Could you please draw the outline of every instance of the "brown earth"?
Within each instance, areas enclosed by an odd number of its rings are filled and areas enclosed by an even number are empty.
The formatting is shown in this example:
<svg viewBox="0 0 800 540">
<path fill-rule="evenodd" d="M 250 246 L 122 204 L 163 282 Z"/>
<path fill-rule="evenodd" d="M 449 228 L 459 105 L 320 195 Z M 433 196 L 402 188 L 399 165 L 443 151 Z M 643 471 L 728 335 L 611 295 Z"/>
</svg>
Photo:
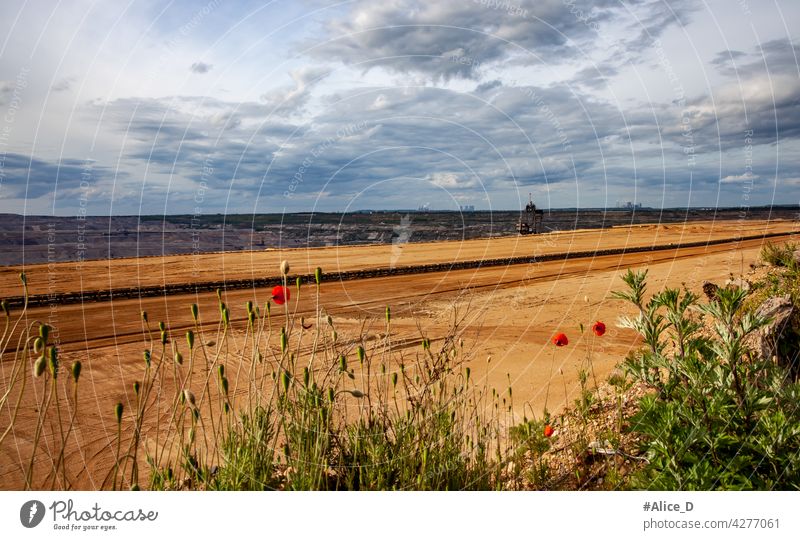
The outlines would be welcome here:
<svg viewBox="0 0 800 540">
<path fill-rule="evenodd" d="M 420 338 L 418 327 L 435 343 L 448 331 L 450 309 L 455 306 L 468 313 L 469 326 L 463 334 L 475 378 L 503 390 L 510 379 L 514 390 L 514 415 L 542 412 L 546 398 L 551 411 L 556 412 L 578 393 L 577 372 L 590 349 L 598 379 L 603 378 L 638 344 L 633 332 L 615 327 L 618 316 L 631 310 L 611 297 L 611 291 L 621 288 L 620 273 L 627 268 L 649 268 L 649 290 L 684 284 L 698 293 L 704 280 L 719 282 L 757 262 L 761 239 L 706 247 L 596 257 L 489 268 L 322 283 L 320 303 L 335 319 L 341 340 L 353 339 L 367 320 L 367 334 L 376 337 L 383 329 L 384 306 L 392 306 L 394 342 L 417 348 Z M 113 408 L 118 401 L 133 409 L 132 381 L 142 379 L 142 349 L 149 347 L 139 314 L 146 310 L 153 329 L 163 319 L 176 343 L 185 348 L 183 336 L 192 323 L 189 305 L 198 302 L 206 333 L 215 334 L 218 323 L 217 295 L 205 293 L 30 309 L 26 323 L 44 319 L 56 328 L 64 367 L 79 358 L 84 364 L 75 429 L 70 438 L 66 461 L 73 488 L 99 489 L 113 464 L 116 435 Z M 654 225 L 565 233 L 543 236 L 433 244 L 331 248 L 202 256 L 203 277 L 242 278 L 264 271 L 274 274 L 281 259 L 290 260 L 293 273 L 311 272 L 318 265 L 327 271 L 373 267 L 406 264 L 505 257 L 527 253 L 550 253 L 684 242 L 796 230 L 792 222 L 728 222 L 658 226 Z M 85 263 L 80 273 L 71 264 L 57 265 L 57 285 L 61 291 L 149 283 L 171 283 L 190 278 L 194 261 L 189 257 Z M 37 404 L 42 395 L 41 382 L 31 377 L 12 431 L 0 447 L 0 489 L 22 489 L 32 444 Z M 244 328 L 246 300 L 262 306 L 271 293 L 263 289 L 234 291 L 224 294 L 235 328 Z M 315 304 L 312 287 L 304 287 L 297 302 L 295 296 L 290 303 L 298 315 L 313 319 Z M 32 292 L 48 291 L 48 267 L 26 268 Z M 227 369 L 240 396 L 246 395 L 247 371 L 228 358 Z M 72 387 L 64 373 L 59 387 L 62 415 L 70 415 Z M 15 270 L 6 269 L 0 289 L 5 296 L 15 293 Z M 55 452 L 57 430 L 46 425 L 40 447 Z M 597 339 L 579 325 L 589 326 L 598 319 L 606 322 L 609 332 Z M 0 434 L 8 426 L 16 396 L 14 392 L 0 414 Z M 35 476 L 43 481 L 51 461 L 40 449 Z M 6 389 L 13 359 L 7 354 L 3 357 L 0 389 Z M 549 343 L 555 331 L 568 334 L 570 345 L 557 349 Z M 280 328 L 283 317 L 275 310 L 272 327 Z M 168 396 L 160 417 L 167 415 Z M 164 396 L 175 395 L 166 385 Z"/>
</svg>

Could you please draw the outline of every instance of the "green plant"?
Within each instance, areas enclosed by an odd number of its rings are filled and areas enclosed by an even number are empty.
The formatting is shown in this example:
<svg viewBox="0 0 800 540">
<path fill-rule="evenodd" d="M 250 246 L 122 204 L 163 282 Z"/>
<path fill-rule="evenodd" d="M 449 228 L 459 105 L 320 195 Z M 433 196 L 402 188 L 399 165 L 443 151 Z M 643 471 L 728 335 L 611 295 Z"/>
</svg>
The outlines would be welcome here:
<svg viewBox="0 0 800 540">
<path fill-rule="evenodd" d="M 800 486 L 800 416 L 796 399 L 800 391 L 798 385 L 789 381 L 785 369 L 750 353 L 749 337 L 768 321 L 744 309 L 747 292 L 738 288 L 719 289 L 715 300 L 707 304 L 698 304 L 695 294 L 668 289 L 654 296 L 647 304 L 643 304 L 644 274 L 630 272 L 624 279 L 629 289 L 616 295 L 633 303 L 640 311 L 639 319 L 627 319 L 623 322 L 640 332 L 651 347 L 626 362 L 628 369 L 648 381 L 657 390 L 640 399 L 638 414 L 631 421 L 633 430 L 644 436 L 643 449 L 649 463 L 633 478 L 632 487 L 660 490 L 691 489 L 796 489 Z M 701 331 L 700 313 L 710 318 L 711 335 L 703 336 Z M 666 348 L 667 339 L 675 344 Z"/>
</svg>

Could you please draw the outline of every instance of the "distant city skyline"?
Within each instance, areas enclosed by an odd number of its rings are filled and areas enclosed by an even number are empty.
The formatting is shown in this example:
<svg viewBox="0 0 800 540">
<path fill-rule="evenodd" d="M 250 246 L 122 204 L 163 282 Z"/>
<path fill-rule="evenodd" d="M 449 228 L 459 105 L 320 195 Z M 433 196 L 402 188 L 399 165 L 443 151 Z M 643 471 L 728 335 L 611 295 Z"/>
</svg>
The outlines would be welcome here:
<svg viewBox="0 0 800 540">
<path fill-rule="evenodd" d="M 0 213 L 60 216 L 306 212 L 350 212 L 358 208 L 434 208 L 456 211 L 523 208 L 530 192 L 539 208 L 615 208 L 618 202 L 653 207 L 740 207 L 800 203 L 800 47 L 793 22 L 800 19 L 800 3 L 791 1 L 590 0 L 520 0 L 510 3 L 399 0 L 383 4 L 369 1 L 201 1 L 107 3 L 6 0 L 0 8 Z"/>
</svg>

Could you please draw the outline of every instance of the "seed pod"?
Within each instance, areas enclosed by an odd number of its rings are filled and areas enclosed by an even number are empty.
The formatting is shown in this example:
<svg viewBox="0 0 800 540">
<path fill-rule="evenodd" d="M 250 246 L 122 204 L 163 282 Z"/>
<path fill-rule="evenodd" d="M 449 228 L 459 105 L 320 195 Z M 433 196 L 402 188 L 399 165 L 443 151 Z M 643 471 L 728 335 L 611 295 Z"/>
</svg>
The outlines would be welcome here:
<svg viewBox="0 0 800 540">
<path fill-rule="evenodd" d="M 194 336 L 193 331 L 189 330 L 186 334 L 187 342 L 190 350 L 193 350 L 194 342 Z"/>
<path fill-rule="evenodd" d="M 146 365 L 149 368 L 151 365 L 151 354 L 150 350 L 146 349 L 143 353 L 143 357 Z"/>
<path fill-rule="evenodd" d="M 46 359 L 44 355 L 38 357 L 34 364 L 34 374 L 36 377 L 40 377 L 44 371 L 46 367 L 47 363 Z"/>
<path fill-rule="evenodd" d="M 188 407 L 192 409 L 196 409 L 196 399 L 194 394 L 188 389 L 183 389 L 183 398 Z"/>
<path fill-rule="evenodd" d="M 317 285 L 320 285 L 322 281 L 322 269 L 318 266 L 315 270 L 315 281 Z"/>
<path fill-rule="evenodd" d="M 183 364 L 183 359 L 182 354 L 178 351 L 176 351 L 174 356 L 174 360 L 176 364 L 181 365 Z"/>
<path fill-rule="evenodd" d="M 47 343 L 50 331 L 50 327 L 46 324 L 41 324 L 39 327 L 39 337 L 46 343 Z"/>
<path fill-rule="evenodd" d="M 354 397 L 357 398 L 361 398 L 365 397 L 365 394 L 362 392 L 358 390 L 351 390 L 347 391 Z"/>
<path fill-rule="evenodd" d="M 34 341 L 33 346 L 34 353 L 39 354 L 40 354 L 44 347 L 44 342 L 41 337 L 37 337 Z"/>
<path fill-rule="evenodd" d="M 78 381 L 81 373 L 82 367 L 82 363 L 79 361 L 77 361 L 73 363 L 71 371 L 75 383 L 77 384 Z"/>
<path fill-rule="evenodd" d="M 164 332 L 166 329 L 165 323 L 163 321 L 159 321 L 158 325 L 161 332 Z"/>
<path fill-rule="evenodd" d="M 58 353 L 56 348 L 57 347 L 53 346 L 49 348 L 49 363 L 48 363 L 51 374 L 53 378 L 57 377 L 59 365 L 58 364 Z"/>
<path fill-rule="evenodd" d="M 360 364 L 363 364 L 365 359 L 365 351 L 363 347 L 362 346 L 358 346 L 357 351 L 358 358 Z"/>
<path fill-rule="evenodd" d="M 117 403 L 115 406 L 114 411 L 116 420 L 118 425 L 121 424 L 122 417 L 124 408 L 122 404 L 123 403 Z"/>
<path fill-rule="evenodd" d="M 280 265 L 280 270 L 281 274 L 285 276 L 289 274 L 290 268 L 288 261 L 284 260 L 283 260 Z"/>
<path fill-rule="evenodd" d="M 198 320 L 199 314 L 199 310 L 198 305 L 193 303 L 191 306 L 191 313 L 194 321 L 197 322 Z"/>
</svg>

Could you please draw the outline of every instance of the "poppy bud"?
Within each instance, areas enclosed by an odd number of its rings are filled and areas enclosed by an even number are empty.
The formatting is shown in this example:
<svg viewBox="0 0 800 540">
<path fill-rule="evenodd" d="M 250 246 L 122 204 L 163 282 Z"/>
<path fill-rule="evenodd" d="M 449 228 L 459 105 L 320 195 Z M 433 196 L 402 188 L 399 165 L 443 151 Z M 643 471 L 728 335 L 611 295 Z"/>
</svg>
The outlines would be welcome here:
<svg viewBox="0 0 800 540">
<path fill-rule="evenodd" d="M 322 280 L 322 269 L 318 266 L 315 270 L 315 281 L 317 285 L 320 285 Z"/>
<path fill-rule="evenodd" d="M 23 272 L 19 274 L 19 277 L 23 285 L 27 285 L 27 277 L 25 273 Z"/>
<path fill-rule="evenodd" d="M 117 403 L 115 406 L 114 411 L 116 420 L 118 425 L 121 424 L 122 417 L 124 408 L 123 407 L 122 403 Z"/>
<path fill-rule="evenodd" d="M 227 307 L 224 307 L 223 312 L 222 310 L 223 321 L 225 325 L 229 325 L 230 321 L 229 311 Z"/>
<path fill-rule="evenodd" d="M 137 381 L 136 380 L 133 384 L 133 389 L 136 396 L 140 395 L 139 394 L 140 388 L 140 383 Z"/>
<path fill-rule="evenodd" d="M 288 372 L 284 371 L 282 374 L 282 381 L 284 392 L 288 392 L 289 386 L 291 381 L 290 380 L 290 376 Z"/>
<path fill-rule="evenodd" d="M 396 372 L 391 374 L 391 379 L 393 387 L 396 387 L 398 382 L 398 375 Z"/>
<path fill-rule="evenodd" d="M 48 340 L 49 335 L 50 331 L 50 327 L 46 324 L 41 324 L 39 327 L 39 335 L 42 340 L 46 343 Z"/>
<path fill-rule="evenodd" d="M 82 368 L 82 364 L 80 361 L 76 361 L 72 366 L 72 375 L 75 382 L 76 383 L 78 382 L 81 372 Z"/>
<path fill-rule="evenodd" d="M 161 342 L 163 345 L 167 344 L 168 340 L 168 335 L 166 331 L 162 331 L 161 334 Z"/>
<path fill-rule="evenodd" d="M 229 383 L 228 378 L 224 377 L 221 379 L 221 383 L 223 394 L 228 397 L 229 389 Z"/>
<path fill-rule="evenodd" d="M 385 315 L 387 324 L 388 323 L 391 321 L 391 311 L 389 306 L 387 306 L 386 308 Z"/>
<path fill-rule="evenodd" d="M 199 313 L 199 309 L 197 304 L 192 304 L 190 310 L 191 308 L 191 313 L 194 321 L 196 322 L 198 321 Z"/>
<path fill-rule="evenodd" d="M 246 304 L 246 309 L 247 313 L 251 313 L 253 309 L 253 305 L 252 301 L 247 301 Z"/>
<path fill-rule="evenodd" d="M 220 379 L 225 377 L 225 366 L 222 364 L 220 364 L 217 369 L 218 371 L 218 376 Z"/>
<path fill-rule="evenodd" d="M 365 359 L 365 351 L 363 347 L 359 346 L 357 349 L 357 353 L 360 365 L 361 363 L 362 365 Z"/>
<path fill-rule="evenodd" d="M 161 321 L 158 323 L 159 329 L 162 333 L 163 332 L 165 331 L 166 327 L 164 322 L 162 321 Z"/>
<path fill-rule="evenodd" d="M 303 371 L 303 376 L 304 386 L 307 388 L 309 386 L 310 378 L 310 373 L 308 368 L 304 366 Z"/>
<path fill-rule="evenodd" d="M 348 390 L 348 394 L 349 392 L 353 397 L 357 398 L 361 398 L 365 397 L 365 394 L 362 392 L 358 390 Z"/>
<path fill-rule="evenodd" d="M 44 371 L 46 366 L 46 358 L 43 356 L 39 356 L 34 364 L 34 373 L 36 377 L 40 377 Z"/>
<path fill-rule="evenodd" d="M 298 291 L 301 289 L 302 281 L 301 277 L 298 276 L 296 279 L 296 287 Z"/>
<path fill-rule="evenodd" d="M 34 353 L 39 354 L 43 350 L 44 346 L 44 342 L 41 337 L 37 337 L 34 341 L 33 346 Z"/>
<path fill-rule="evenodd" d="M 347 363 L 346 358 L 344 355 L 340 355 L 339 359 L 339 363 L 340 371 L 343 372 L 347 371 Z"/>
<path fill-rule="evenodd" d="M 288 261 L 284 260 L 280 263 L 280 268 L 281 274 L 285 276 L 289 274 L 290 268 Z"/>
<path fill-rule="evenodd" d="M 143 357 L 146 365 L 149 368 L 151 365 L 151 354 L 150 350 L 145 349 L 143 353 Z"/>
<path fill-rule="evenodd" d="M 141 317 L 144 322 L 148 322 L 148 315 L 146 311 L 142 311 L 141 313 Z"/>
<path fill-rule="evenodd" d="M 192 409 L 196 408 L 196 399 L 194 394 L 188 389 L 183 389 L 183 398 L 186 404 Z"/>
<path fill-rule="evenodd" d="M 55 346 L 49 348 L 49 368 L 52 376 L 56 379 L 58 372 L 58 355 L 57 350 Z"/>
<path fill-rule="evenodd" d="M 193 332 L 190 330 L 186 333 L 187 342 L 190 350 L 192 350 L 194 345 L 194 336 Z"/>
<path fill-rule="evenodd" d="M 178 351 L 176 351 L 174 356 L 174 360 L 176 364 L 181 365 L 183 364 L 183 359 L 182 354 Z"/>
</svg>

